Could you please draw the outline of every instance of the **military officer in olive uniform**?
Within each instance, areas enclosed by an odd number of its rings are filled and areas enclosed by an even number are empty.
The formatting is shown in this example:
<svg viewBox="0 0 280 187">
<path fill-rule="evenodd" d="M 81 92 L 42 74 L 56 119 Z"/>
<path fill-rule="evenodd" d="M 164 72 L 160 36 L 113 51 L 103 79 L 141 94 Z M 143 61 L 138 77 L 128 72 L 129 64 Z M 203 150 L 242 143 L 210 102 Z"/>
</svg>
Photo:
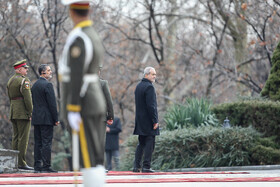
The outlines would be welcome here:
<svg viewBox="0 0 280 187">
<path fill-rule="evenodd" d="M 108 82 L 107 80 L 104 80 L 100 78 L 99 80 L 101 85 L 102 90 L 105 98 L 106 104 L 106 117 L 105 124 L 104 128 L 106 129 L 107 132 L 107 125 L 112 125 L 113 123 L 114 116 L 113 105 L 112 99 L 109 87 Z M 102 67 L 99 67 L 99 78 L 101 73 Z M 107 133 L 106 132 L 105 146 L 106 148 L 107 143 L 106 141 L 107 137 Z M 106 169 L 106 174 L 109 170 Z M 107 164 L 107 159 L 106 162 Z"/>
<path fill-rule="evenodd" d="M 25 59 L 20 61 L 16 62 L 13 66 L 15 70 L 15 74 L 10 78 L 7 84 L 8 95 L 10 102 L 10 115 L 9 117 L 12 122 L 13 126 L 12 149 L 19 151 L 18 160 L 18 169 L 32 170 L 33 168 L 27 165 L 25 157 L 28 143 L 31 124 L 31 118 L 33 106 L 32 105 L 32 101 L 30 87 L 30 80 L 26 76 L 28 72 L 28 66 Z"/>
<path fill-rule="evenodd" d="M 106 121 L 107 119 L 106 123 L 109 125 L 112 125 L 113 124 L 114 116 L 113 104 L 111 95 L 108 83 L 108 81 L 101 78 L 100 78 L 99 79 L 101 86 L 105 99 L 106 103 Z M 100 67 L 99 73 L 99 77 L 100 77 L 101 71 L 102 67 Z"/>
<path fill-rule="evenodd" d="M 89 14 L 90 2 L 94 2 L 91 0 L 62 0 L 63 5 L 69 5 L 69 14 L 74 25 L 74 29 L 69 34 L 59 64 L 59 69 L 60 79 L 62 82 L 62 104 L 64 108 L 62 110 L 72 129 L 79 131 L 80 145 L 80 158 L 83 158 L 80 162 L 81 167 L 83 167 L 84 186 L 102 186 L 105 181 L 104 155 L 105 147 L 105 127 L 104 120 L 106 116 L 106 108 L 105 99 L 99 82 L 98 73 L 99 67 L 103 61 L 104 50 L 101 40 L 96 32 L 92 27 L 93 23 L 89 19 Z"/>
</svg>

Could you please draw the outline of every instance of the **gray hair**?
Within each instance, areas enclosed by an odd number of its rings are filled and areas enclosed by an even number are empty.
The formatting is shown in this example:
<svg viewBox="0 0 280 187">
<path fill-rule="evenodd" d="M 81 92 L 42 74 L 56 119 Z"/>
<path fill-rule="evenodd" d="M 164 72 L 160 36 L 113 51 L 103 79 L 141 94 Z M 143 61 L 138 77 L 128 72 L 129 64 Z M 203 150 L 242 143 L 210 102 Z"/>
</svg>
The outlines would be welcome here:
<svg viewBox="0 0 280 187">
<path fill-rule="evenodd" d="M 146 67 L 144 70 L 143 78 L 144 77 L 146 77 L 144 76 L 150 74 L 150 70 L 155 68 L 151 67 Z"/>
<path fill-rule="evenodd" d="M 41 64 L 38 69 L 39 76 L 40 75 L 42 75 L 45 70 L 46 72 L 46 70 L 49 65 L 45 64 Z"/>
</svg>

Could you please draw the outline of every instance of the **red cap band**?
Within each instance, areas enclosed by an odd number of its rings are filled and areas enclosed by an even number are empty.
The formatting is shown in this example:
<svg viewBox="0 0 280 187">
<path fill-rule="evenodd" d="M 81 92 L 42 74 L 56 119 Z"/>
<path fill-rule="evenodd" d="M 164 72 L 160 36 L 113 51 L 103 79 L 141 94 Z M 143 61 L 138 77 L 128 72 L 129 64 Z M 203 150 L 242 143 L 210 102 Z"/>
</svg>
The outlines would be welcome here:
<svg viewBox="0 0 280 187">
<path fill-rule="evenodd" d="M 88 3 L 74 3 L 70 5 L 70 8 L 75 9 L 89 9 L 90 8 L 90 4 Z"/>
<path fill-rule="evenodd" d="M 20 64 L 16 66 L 14 66 L 14 69 L 17 69 L 21 67 L 26 65 L 26 63 L 21 63 L 23 64 Z"/>
</svg>

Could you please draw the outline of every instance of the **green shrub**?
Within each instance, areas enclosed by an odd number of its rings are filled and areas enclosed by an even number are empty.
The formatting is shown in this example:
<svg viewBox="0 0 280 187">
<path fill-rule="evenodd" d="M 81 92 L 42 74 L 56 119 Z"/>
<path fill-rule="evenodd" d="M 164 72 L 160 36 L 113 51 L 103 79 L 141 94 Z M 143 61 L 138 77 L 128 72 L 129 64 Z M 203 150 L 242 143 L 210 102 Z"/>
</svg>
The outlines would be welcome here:
<svg viewBox="0 0 280 187">
<path fill-rule="evenodd" d="M 260 138 L 262 135 L 252 128 L 250 127 L 246 128 L 234 127 L 227 129 L 208 126 L 203 126 L 196 128 L 187 128 L 170 131 L 162 131 L 160 136 L 157 136 L 155 149 L 153 155 L 152 168 L 159 170 L 164 170 L 177 168 L 198 167 L 234 166 L 249 165 L 251 164 L 251 156 L 250 152 L 251 148 L 255 146 L 256 139 Z M 126 148 L 125 154 L 121 157 L 121 170 L 131 170 L 133 166 L 134 156 L 137 143 L 137 136 L 131 136 L 124 145 Z"/>
<path fill-rule="evenodd" d="M 278 149 L 274 149 L 271 147 L 266 147 L 262 145 L 259 145 L 251 149 L 252 154 L 252 158 L 255 162 L 256 164 L 261 165 L 265 165 L 270 164 L 268 165 L 275 164 L 279 164 L 280 162 L 280 150 Z"/>
<path fill-rule="evenodd" d="M 62 152 L 58 152 L 57 154 L 56 152 L 52 159 L 52 167 L 56 170 L 62 171 L 66 169 L 68 164 L 68 160 L 71 156 L 71 153 Z M 69 132 L 65 130 L 65 131 L 62 132 L 59 143 L 55 146 L 57 146 L 62 150 L 68 149 L 71 150 L 71 138 Z"/>
<path fill-rule="evenodd" d="M 273 137 L 259 138 L 257 139 L 256 144 L 255 146 L 250 149 L 251 156 L 252 158 L 252 162 L 256 165 L 278 164 L 280 163 L 280 155 L 279 144 L 275 142 L 275 136 L 271 136 Z"/>
<path fill-rule="evenodd" d="M 123 149 L 120 159 L 120 170 L 126 171 L 128 170 L 132 170 L 134 159 L 136 147 L 138 143 L 138 136 L 132 135 L 130 136 L 129 136 L 121 146 L 122 151 Z"/>
<path fill-rule="evenodd" d="M 189 124 L 190 118 L 189 118 L 184 106 L 178 105 L 174 105 L 168 109 L 167 112 L 164 117 L 164 121 L 166 125 L 165 127 L 169 130 L 173 130 L 178 129 L 185 127 L 187 127 Z"/>
<path fill-rule="evenodd" d="M 64 163 L 66 163 L 66 159 L 72 155 L 70 154 L 68 154 L 64 152 L 60 152 L 56 154 L 52 160 L 52 165 L 53 169 L 60 171 L 63 171 L 65 167 Z"/>
<path fill-rule="evenodd" d="M 191 98 L 186 100 L 186 102 L 182 105 L 175 104 L 168 109 L 164 117 L 165 126 L 167 130 L 172 130 L 190 127 L 191 126 L 196 127 L 204 125 L 205 126 L 209 125 L 213 126 L 217 126 L 218 125 L 218 121 L 213 113 L 210 109 L 211 108 L 211 104 L 208 100 L 204 99 Z"/>
<path fill-rule="evenodd" d="M 215 113 L 221 124 L 225 118 L 228 117 L 230 121 L 231 125 L 246 127 L 251 125 L 257 130 L 262 133 L 267 137 L 276 136 L 279 143 L 280 139 L 280 116 L 279 118 L 280 110 L 280 102 L 271 101 L 267 100 L 245 100 L 237 102 L 228 103 L 217 105 L 212 107 L 212 111 Z"/>
<path fill-rule="evenodd" d="M 276 141 L 276 136 L 272 136 L 270 137 L 264 137 L 257 139 L 257 144 L 267 147 L 270 147 L 274 149 L 279 149 L 280 147 L 280 145 L 277 143 L 276 143 L 275 139 Z"/>
</svg>

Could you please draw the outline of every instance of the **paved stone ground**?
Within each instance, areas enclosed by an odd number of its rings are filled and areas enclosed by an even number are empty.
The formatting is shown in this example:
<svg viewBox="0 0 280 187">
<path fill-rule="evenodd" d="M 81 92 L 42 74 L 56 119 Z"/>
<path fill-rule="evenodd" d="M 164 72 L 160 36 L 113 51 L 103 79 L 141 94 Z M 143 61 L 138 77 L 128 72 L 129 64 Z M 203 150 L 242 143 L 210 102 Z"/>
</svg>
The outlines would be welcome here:
<svg viewBox="0 0 280 187">
<path fill-rule="evenodd" d="M 194 173 L 182 174 L 160 175 L 110 175 L 106 176 L 106 180 L 110 183 L 105 183 L 105 187 L 182 187 L 237 187 L 280 187 L 280 170 L 280 166 L 258 166 L 256 167 L 244 167 L 240 168 L 236 167 L 218 168 L 202 168 L 180 169 L 180 171 L 189 172 L 192 170 L 192 172 L 197 172 L 200 174 Z M 275 178 L 277 182 L 254 182 L 254 180 L 250 180 L 250 182 L 214 182 L 215 180 L 212 182 L 175 182 L 177 181 L 169 182 L 160 182 L 137 183 L 139 182 L 131 183 L 111 183 L 111 182 L 124 179 L 129 180 L 134 180 L 159 181 L 163 179 L 174 179 L 179 180 L 184 178 L 187 179 L 220 179 L 221 181 L 224 179 L 254 179 L 271 178 Z M 65 180 L 73 180 L 74 178 L 70 176 L 60 177 L 52 176 L 54 177 L 18 177 L 6 178 L 0 177 L 0 181 L 25 181 L 40 180 L 49 181 L 58 180 L 56 181 Z M 34 187 L 46 187 L 52 186 L 63 187 L 76 186 L 73 184 L 56 184 L 30 185 L 32 184 L 24 185 L 11 185 L 7 184 L 2 186 L 7 187 L 25 187 L 29 186 Z M 231 173 L 221 174 L 220 170 L 221 171 L 233 172 Z M 81 175 L 77 179 L 82 180 Z M 79 187 L 83 186 L 82 184 L 78 184 Z M 207 171 L 207 173 L 201 173 Z"/>
</svg>

